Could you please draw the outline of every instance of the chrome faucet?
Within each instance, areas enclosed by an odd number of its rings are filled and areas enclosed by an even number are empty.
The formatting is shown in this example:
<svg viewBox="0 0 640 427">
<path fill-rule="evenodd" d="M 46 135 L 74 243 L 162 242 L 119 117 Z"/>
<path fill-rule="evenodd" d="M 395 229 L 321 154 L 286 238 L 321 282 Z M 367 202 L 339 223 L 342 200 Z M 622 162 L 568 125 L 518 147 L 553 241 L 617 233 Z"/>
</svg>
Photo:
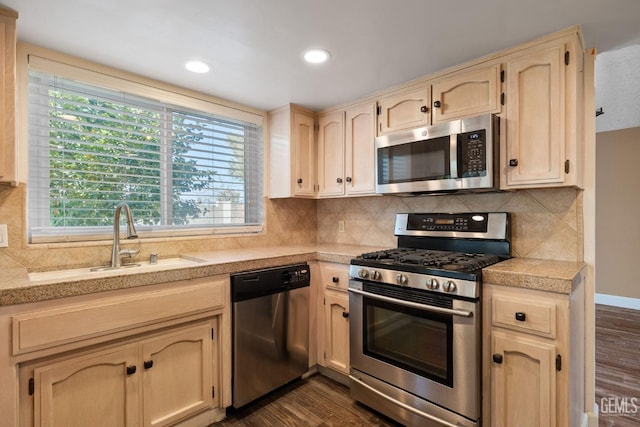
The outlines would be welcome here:
<svg viewBox="0 0 640 427">
<path fill-rule="evenodd" d="M 127 232 L 126 239 L 136 239 L 138 236 L 134 226 L 133 219 L 130 208 L 125 202 L 121 202 L 116 207 L 114 217 L 114 221 L 113 242 L 111 262 L 111 268 L 122 267 L 121 256 L 127 256 L 131 257 L 137 255 L 140 251 L 140 247 L 136 250 L 120 250 L 120 215 L 122 210 L 124 209 L 127 223 Z"/>
</svg>

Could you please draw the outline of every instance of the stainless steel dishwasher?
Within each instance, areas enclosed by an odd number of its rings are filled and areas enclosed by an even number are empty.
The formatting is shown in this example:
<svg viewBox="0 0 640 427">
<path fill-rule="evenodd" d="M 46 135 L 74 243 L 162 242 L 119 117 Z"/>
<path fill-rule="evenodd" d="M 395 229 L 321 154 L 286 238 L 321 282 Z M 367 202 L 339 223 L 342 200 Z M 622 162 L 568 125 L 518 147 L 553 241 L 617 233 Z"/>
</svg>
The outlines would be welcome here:
<svg viewBox="0 0 640 427">
<path fill-rule="evenodd" d="M 310 273 L 308 263 L 250 271 L 231 275 L 231 292 L 233 309 L 233 407 L 238 408 L 275 389 L 299 377 L 308 371 L 309 343 L 309 295 Z"/>
</svg>

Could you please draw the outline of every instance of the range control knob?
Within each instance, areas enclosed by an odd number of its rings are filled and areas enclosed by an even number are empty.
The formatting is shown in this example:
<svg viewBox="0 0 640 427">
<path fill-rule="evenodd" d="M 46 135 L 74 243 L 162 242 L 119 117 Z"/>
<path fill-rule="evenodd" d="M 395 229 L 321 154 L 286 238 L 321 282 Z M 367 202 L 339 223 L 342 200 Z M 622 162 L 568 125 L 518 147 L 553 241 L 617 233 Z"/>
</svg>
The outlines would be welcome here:
<svg viewBox="0 0 640 427">
<path fill-rule="evenodd" d="M 431 290 L 435 290 L 439 288 L 439 284 L 437 280 L 434 278 L 428 278 L 426 281 L 426 288 Z"/>
<path fill-rule="evenodd" d="M 396 277 L 396 282 L 401 285 L 406 285 L 408 281 L 408 279 L 406 275 L 402 274 L 397 274 Z"/>
<path fill-rule="evenodd" d="M 369 274 L 369 272 L 367 270 L 363 269 L 359 269 L 358 274 L 359 277 L 363 279 L 364 279 L 368 278 Z"/>
<path fill-rule="evenodd" d="M 370 275 L 371 279 L 376 280 L 380 280 L 381 276 L 381 274 L 380 272 L 375 270 L 371 270 Z"/>
<path fill-rule="evenodd" d="M 445 291 L 446 292 L 451 293 L 455 292 L 457 288 L 455 282 L 451 281 L 448 281 L 443 284 L 443 288 Z"/>
</svg>

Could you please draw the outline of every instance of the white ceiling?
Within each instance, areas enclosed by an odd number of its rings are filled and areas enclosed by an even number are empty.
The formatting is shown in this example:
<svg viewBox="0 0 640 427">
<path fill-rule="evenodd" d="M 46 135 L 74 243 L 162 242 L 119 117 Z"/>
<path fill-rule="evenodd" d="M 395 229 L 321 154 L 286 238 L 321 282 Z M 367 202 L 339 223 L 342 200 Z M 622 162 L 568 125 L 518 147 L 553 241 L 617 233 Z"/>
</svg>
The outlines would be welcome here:
<svg viewBox="0 0 640 427">
<path fill-rule="evenodd" d="M 19 12 L 18 35 L 21 40 L 262 109 L 269 110 L 291 102 L 316 110 L 355 99 L 383 89 L 577 24 L 581 25 L 587 47 L 593 47 L 602 52 L 640 43 L 640 0 L 333 0 L 0 0 L 2 4 Z M 331 61 L 319 67 L 302 63 L 301 53 L 309 47 L 323 47 L 332 53 Z M 195 57 L 213 65 L 213 71 L 205 75 L 194 75 L 183 68 L 184 62 Z"/>
</svg>

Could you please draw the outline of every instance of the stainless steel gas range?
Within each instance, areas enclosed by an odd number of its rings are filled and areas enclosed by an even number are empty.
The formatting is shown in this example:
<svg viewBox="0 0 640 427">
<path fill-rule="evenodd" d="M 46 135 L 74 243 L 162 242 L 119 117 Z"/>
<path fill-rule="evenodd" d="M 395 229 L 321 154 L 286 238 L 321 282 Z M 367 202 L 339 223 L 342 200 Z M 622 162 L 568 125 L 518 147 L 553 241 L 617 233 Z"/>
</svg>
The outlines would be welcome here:
<svg viewBox="0 0 640 427">
<path fill-rule="evenodd" d="M 397 214 L 394 234 L 398 237 L 398 248 L 363 254 L 351 260 L 349 288 L 351 371 L 350 377 L 351 393 L 353 398 L 407 425 L 424 426 L 479 426 L 481 422 L 481 269 L 509 257 L 511 251 L 509 214 L 504 212 L 487 213 L 423 213 Z"/>
</svg>

